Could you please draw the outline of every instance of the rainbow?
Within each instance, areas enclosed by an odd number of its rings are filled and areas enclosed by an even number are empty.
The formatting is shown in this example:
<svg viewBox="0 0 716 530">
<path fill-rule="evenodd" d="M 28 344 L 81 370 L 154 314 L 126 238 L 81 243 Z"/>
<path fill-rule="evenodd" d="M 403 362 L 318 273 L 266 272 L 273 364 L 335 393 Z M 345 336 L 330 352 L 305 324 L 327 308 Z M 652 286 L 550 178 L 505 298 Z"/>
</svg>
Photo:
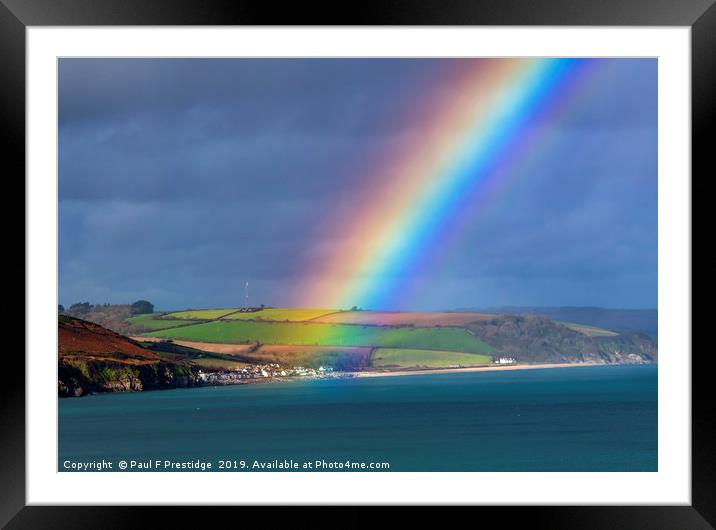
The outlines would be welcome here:
<svg viewBox="0 0 716 530">
<path fill-rule="evenodd" d="M 467 212 L 474 212 L 476 203 L 483 204 L 490 192 L 528 152 L 541 147 L 540 124 L 563 111 L 579 91 L 586 73 L 602 60 L 596 59 L 478 59 L 456 61 L 447 73 L 450 88 L 428 98 L 430 105 L 420 110 L 422 119 L 408 118 L 419 132 L 390 158 L 371 171 L 355 194 L 356 200 L 348 205 L 343 204 L 329 219 L 329 242 L 315 258 L 295 296 L 305 306 L 345 308 L 357 306 L 367 309 L 392 309 L 413 289 L 414 272 L 452 236 Z"/>
</svg>

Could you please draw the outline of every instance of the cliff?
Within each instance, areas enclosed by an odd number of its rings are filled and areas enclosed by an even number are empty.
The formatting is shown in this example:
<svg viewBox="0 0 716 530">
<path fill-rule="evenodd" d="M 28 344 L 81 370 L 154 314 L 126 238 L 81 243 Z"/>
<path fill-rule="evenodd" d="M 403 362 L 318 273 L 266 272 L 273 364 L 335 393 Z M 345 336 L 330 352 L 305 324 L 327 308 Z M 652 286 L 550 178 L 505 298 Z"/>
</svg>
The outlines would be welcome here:
<svg viewBox="0 0 716 530">
<path fill-rule="evenodd" d="M 199 384 L 198 368 L 182 362 L 176 362 L 162 358 L 156 353 L 144 347 L 137 342 L 94 323 L 60 314 L 58 324 L 58 393 L 60 397 L 80 396 L 95 392 L 135 391 L 195 386 Z"/>
</svg>

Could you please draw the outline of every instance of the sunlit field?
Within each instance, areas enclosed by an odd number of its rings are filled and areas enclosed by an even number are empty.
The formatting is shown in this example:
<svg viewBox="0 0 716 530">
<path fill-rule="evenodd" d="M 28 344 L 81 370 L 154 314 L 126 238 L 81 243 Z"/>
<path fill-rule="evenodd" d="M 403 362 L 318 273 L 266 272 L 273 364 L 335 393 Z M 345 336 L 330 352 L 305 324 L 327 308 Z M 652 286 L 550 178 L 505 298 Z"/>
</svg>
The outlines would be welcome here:
<svg viewBox="0 0 716 530">
<path fill-rule="evenodd" d="M 491 363 L 491 357 L 485 355 L 444 351 L 413 349 L 378 348 L 374 352 L 372 358 L 372 366 L 377 367 L 422 368 L 441 368 L 445 367 L 486 365 Z"/>
<path fill-rule="evenodd" d="M 415 348 L 477 353 L 488 353 L 494 351 L 492 347 L 471 334 L 467 330 L 459 328 L 423 328 L 317 324 L 311 323 L 275 323 L 251 321 L 215 321 L 206 323 L 150 332 L 148 336 L 204 342 L 231 343 L 258 342 L 264 344 L 280 344 L 342 346 L 361 346 L 399 348 Z"/>
</svg>

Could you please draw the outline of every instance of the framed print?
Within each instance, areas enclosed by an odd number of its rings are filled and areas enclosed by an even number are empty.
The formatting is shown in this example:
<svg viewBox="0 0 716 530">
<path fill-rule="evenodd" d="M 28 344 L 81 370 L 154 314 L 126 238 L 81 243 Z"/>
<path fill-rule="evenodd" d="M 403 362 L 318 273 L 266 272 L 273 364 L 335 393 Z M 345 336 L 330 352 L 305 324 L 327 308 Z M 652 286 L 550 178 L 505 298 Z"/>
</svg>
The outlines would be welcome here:
<svg viewBox="0 0 716 530">
<path fill-rule="evenodd" d="M 713 416 L 706 355 L 692 348 L 692 173 L 704 173 L 713 113 L 715 8 L 708 2 L 614 6 L 544 1 L 538 8 L 514 3 L 414 3 L 362 10 L 354 20 L 326 16 L 321 26 L 308 10 L 272 14 L 247 5 L 182 3 L 183 7 L 5 1 L 2 10 L 3 126 L 17 174 L 24 174 L 26 201 L 26 357 L 8 359 L 11 382 L 4 408 L 3 517 L 9 528 L 41 527 L 58 518 L 89 527 L 97 517 L 131 527 L 133 505 L 165 518 L 163 507 L 179 508 L 171 517 L 202 519 L 210 506 L 297 505 L 472 506 L 508 521 L 551 527 L 709 528 L 716 522 L 713 455 L 706 431 Z"/>
</svg>

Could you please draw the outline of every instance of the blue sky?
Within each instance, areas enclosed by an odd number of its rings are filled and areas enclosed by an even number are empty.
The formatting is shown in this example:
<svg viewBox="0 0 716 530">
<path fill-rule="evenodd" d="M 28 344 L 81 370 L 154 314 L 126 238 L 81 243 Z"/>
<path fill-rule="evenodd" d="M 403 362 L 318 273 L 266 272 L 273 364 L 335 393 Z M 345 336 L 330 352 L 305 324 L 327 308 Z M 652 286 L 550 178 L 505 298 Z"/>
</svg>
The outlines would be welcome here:
<svg viewBox="0 0 716 530">
<path fill-rule="evenodd" d="M 64 59 L 60 60 L 59 98 L 60 302 L 124 303 L 145 297 L 161 309 L 234 306 L 242 303 L 242 285 L 249 279 L 254 302 L 277 306 L 300 303 L 286 297 L 312 259 L 309 249 L 323 234 L 321 224 L 342 193 L 358 185 L 376 158 L 385 157 L 419 125 L 400 118 L 421 104 L 422 95 L 444 81 L 445 60 L 207 60 Z M 597 88 L 568 119 L 552 124 L 553 147 L 535 154 L 539 162 L 515 166 L 512 184 L 474 225 L 468 225 L 445 255 L 438 256 L 410 306 L 384 309 L 439 309 L 504 305 L 560 306 L 565 305 L 641 308 L 657 307 L 657 60 L 615 59 L 601 73 Z"/>
</svg>

